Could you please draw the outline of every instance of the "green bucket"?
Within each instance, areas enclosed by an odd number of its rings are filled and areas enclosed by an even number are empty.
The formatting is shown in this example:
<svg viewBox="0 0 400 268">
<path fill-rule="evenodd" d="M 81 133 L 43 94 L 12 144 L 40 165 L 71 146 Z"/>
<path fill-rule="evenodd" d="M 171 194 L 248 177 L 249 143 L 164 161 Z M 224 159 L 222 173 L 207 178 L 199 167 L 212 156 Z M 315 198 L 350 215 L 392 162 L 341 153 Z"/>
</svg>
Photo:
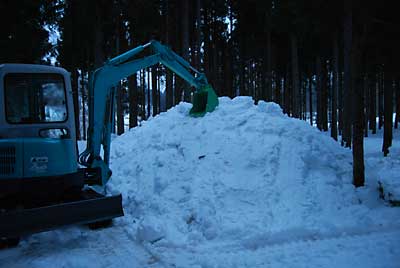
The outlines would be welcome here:
<svg viewBox="0 0 400 268">
<path fill-rule="evenodd" d="M 212 112 L 218 105 L 218 98 L 215 92 L 211 86 L 207 85 L 197 90 L 194 94 L 193 102 L 193 106 L 189 113 L 192 117 L 199 117 L 203 116 L 208 112 Z"/>
</svg>

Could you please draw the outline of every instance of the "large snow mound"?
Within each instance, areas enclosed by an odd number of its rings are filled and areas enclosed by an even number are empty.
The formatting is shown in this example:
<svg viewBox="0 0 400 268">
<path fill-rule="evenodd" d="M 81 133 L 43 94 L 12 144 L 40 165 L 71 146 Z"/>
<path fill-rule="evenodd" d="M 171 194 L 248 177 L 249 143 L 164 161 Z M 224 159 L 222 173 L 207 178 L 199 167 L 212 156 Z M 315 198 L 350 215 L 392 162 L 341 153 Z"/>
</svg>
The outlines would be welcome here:
<svg viewBox="0 0 400 268">
<path fill-rule="evenodd" d="M 220 98 L 220 104 L 215 111 L 199 119 L 188 116 L 191 104 L 183 103 L 149 120 L 139 127 L 115 139 L 112 145 L 111 166 L 114 174 L 108 188 L 110 192 L 121 192 L 124 198 L 123 202 L 126 215 L 120 222 L 138 240 L 149 244 L 153 250 L 162 249 L 158 254 L 172 254 L 165 249 L 193 248 L 197 250 L 218 240 L 217 247 L 226 248 L 230 245 L 247 250 L 256 250 L 269 244 L 284 243 L 297 240 L 339 236 L 348 233 L 373 231 L 377 228 L 388 228 L 399 219 L 394 210 L 373 210 L 378 203 L 378 194 L 371 199 L 367 192 L 376 191 L 375 185 L 358 191 L 352 185 L 351 152 L 303 121 L 287 117 L 278 105 L 261 101 L 256 106 L 250 97 L 238 97 L 232 99 Z M 189 265 L 201 263 L 206 260 L 198 260 Z"/>
</svg>

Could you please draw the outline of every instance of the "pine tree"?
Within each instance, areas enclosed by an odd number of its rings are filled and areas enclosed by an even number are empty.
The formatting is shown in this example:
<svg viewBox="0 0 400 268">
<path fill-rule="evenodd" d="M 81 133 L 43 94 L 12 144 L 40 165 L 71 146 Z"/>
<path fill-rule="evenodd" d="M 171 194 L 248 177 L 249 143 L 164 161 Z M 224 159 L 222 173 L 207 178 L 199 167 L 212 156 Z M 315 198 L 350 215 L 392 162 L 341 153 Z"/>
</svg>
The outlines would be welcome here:
<svg viewBox="0 0 400 268">
<path fill-rule="evenodd" d="M 138 91 L 137 78 L 137 74 L 135 74 L 128 78 L 129 98 L 129 128 L 133 128 L 137 126 L 138 124 L 137 120 L 138 114 L 139 105 L 138 100 Z"/>
<path fill-rule="evenodd" d="M 290 37 L 292 57 L 292 83 L 293 97 L 292 95 L 293 101 L 293 117 L 298 118 L 300 117 L 300 87 L 299 66 L 298 53 L 297 36 L 293 33 L 291 33 Z"/>
<path fill-rule="evenodd" d="M 152 101 L 152 115 L 154 116 L 158 114 L 159 107 L 158 102 L 158 79 L 158 73 L 157 66 L 153 66 L 151 69 L 151 83 Z"/>
<path fill-rule="evenodd" d="M 397 129 L 398 128 L 398 124 L 400 121 L 400 80 L 397 79 L 395 85 L 395 94 L 396 110 L 395 123 L 394 127 Z"/>
<path fill-rule="evenodd" d="M 337 102 L 337 97 L 339 89 L 339 82 L 338 78 L 339 70 L 339 62 L 338 64 L 339 57 L 339 53 L 338 40 L 337 33 L 335 33 L 333 39 L 333 59 L 332 66 L 333 64 L 332 77 L 332 94 L 331 111 L 332 115 L 331 124 L 331 137 L 336 140 L 338 140 L 337 121 L 337 109 L 338 111 Z"/>
<path fill-rule="evenodd" d="M 344 101 L 343 112 L 343 130 L 342 137 L 344 146 L 350 148 L 352 141 L 351 142 L 352 132 L 351 126 L 352 118 L 352 111 L 353 95 L 351 82 L 352 80 L 352 76 L 350 67 L 351 65 L 351 54 L 352 40 L 353 28 L 352 23 L 353 19 L 352 10 L 352 0 L 344 0 L 345 15 L 344 18 L 344 78 L 343 76 L 344 83 L 343 90 L 344 94 L 343 97 Z"/>
<path fill-rule="evenodd" d="M 392 144 L 392 139 L 393 117 L 393 82 L 389 74 L 385 73 L 384 97 L 384 133 L 382 151 L 386 157 L 389 153 L 389 148 Z"/>
<path fill-rule="evenodd" d="M 369 83 L 368 88 L 369 86 L 369 101 L 370 99 L 369 106 L 370 106 L 369 111 L 369 126 L 372 131 L 373 134 L 377 133 L 376 132 L 377 127 L 376 124 L 376 79 L 375 81 L 376 76 L 372 69 L 368 79 Z"/>
<path fill-rule="evenodd" d="M 1 50 L 0 55 L 0 62 L 19 63 L 45 63 L 43 58 L 49 51 L 51 54 L 51 45 L 49 42 L 49 32 L 43 27 L 56 23 L 57 17 L 57 10 L 60 7 L 55 3 L 49 3 L 45 0 L 35 1 L 23 0 L 19 1 L 7 0 L 0 1 L 0 21 L 1 25 L 0 32 L 1 36 L 0 43 Z"/>
</svg>

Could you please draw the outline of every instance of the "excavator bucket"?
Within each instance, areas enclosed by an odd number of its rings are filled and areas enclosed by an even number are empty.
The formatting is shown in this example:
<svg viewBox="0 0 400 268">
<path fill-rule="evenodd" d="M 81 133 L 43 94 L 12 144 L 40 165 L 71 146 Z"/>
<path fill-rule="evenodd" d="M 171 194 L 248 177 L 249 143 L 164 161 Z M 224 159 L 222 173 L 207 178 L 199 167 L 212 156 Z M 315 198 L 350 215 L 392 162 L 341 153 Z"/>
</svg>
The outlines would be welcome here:
<svg viewBox="0 0 400 268">
<path fill-rule="evenodd" d="M 211 86 L 210 85 L 206 85 L 198 90 L 194 93 L 193 103 L 193 107 L 190 111 L 190 115 L 194 117 L 199 117 L 203 116 L 208 112 L 212 112 L 218 105 L 218 98 L 215 92 Z"/>
</svg>

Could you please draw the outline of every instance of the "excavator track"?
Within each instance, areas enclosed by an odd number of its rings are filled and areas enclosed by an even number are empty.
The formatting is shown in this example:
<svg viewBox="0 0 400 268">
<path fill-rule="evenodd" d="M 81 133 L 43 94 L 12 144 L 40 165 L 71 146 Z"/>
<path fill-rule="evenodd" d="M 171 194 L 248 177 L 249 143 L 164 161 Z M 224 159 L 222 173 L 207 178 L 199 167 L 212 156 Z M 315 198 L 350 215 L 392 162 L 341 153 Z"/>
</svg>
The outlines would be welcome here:
<svg viewBox="0 0 400 268">
<path fill-rule="evenodd" d="M 111 196 L 104 196 L 92 190 L 85 190 L 80 193 L 79 197 L 73 200 L 24 209 L 8 211 L 0 214 L 0 238 L 13 238 L 34 233 L 42 232 L 51 230 L 70 225 L 79 224 L 88 224 L 97 222 L 110 220 L 124 215 L 122 207 L 122 199 L 121 195 Z"/>
</svg>

